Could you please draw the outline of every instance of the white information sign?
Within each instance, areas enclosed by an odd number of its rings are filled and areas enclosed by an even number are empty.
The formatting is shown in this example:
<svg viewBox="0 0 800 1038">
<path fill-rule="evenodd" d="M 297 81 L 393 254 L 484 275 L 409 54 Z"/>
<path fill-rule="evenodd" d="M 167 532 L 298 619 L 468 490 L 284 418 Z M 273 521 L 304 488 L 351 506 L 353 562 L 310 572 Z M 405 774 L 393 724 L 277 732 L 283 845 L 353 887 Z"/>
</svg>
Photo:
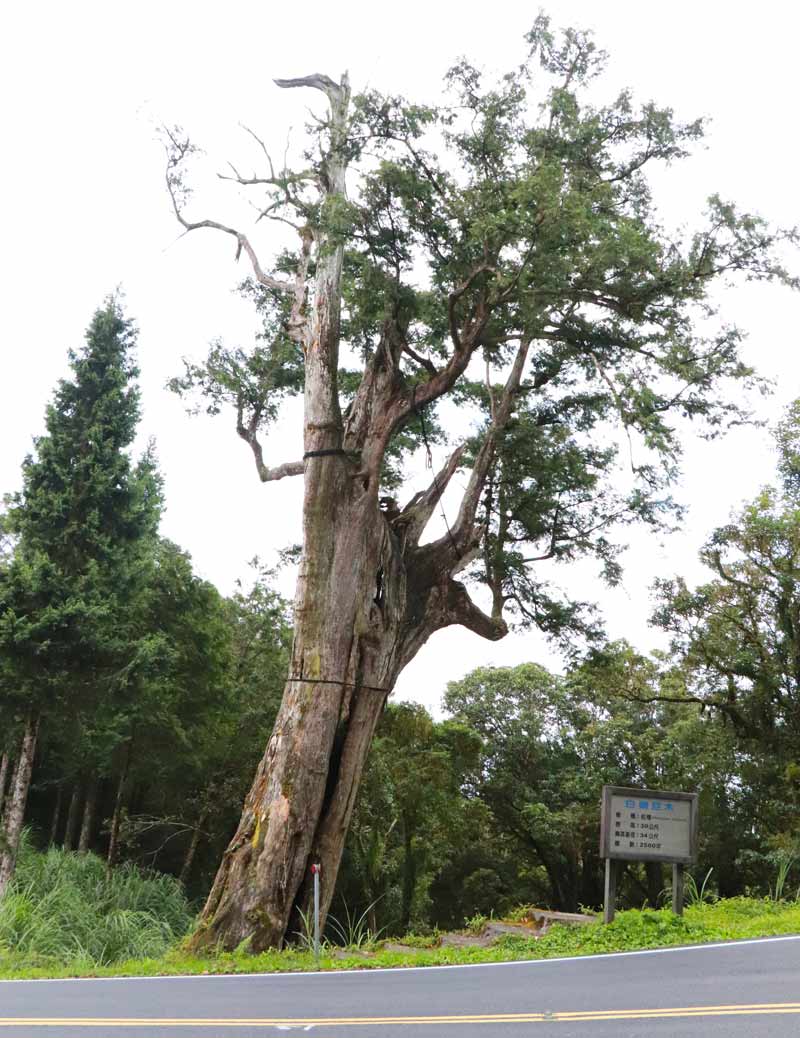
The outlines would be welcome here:
<svg viewBox="0 0 800 1038">
<path fill-rule="evenodd" d="M 643 858 L 654 856 L 688 857 L 690 853 L 690 804 L 685 801 L 665 801 L 617 796 L 611 796 L 612 827 L 610 847 L 615 850 L 621 848 L 627 852 L 638 851 Z"/>
<path fill-rule="evenodd" d="M 697 794 L 671 793 L 615 787 L 604 787 L 601 833 L 601 850 L 605 858 L 645 861 L 662 861 L 687 864 L 694 861 L 697 829 Z"/>
</svg>

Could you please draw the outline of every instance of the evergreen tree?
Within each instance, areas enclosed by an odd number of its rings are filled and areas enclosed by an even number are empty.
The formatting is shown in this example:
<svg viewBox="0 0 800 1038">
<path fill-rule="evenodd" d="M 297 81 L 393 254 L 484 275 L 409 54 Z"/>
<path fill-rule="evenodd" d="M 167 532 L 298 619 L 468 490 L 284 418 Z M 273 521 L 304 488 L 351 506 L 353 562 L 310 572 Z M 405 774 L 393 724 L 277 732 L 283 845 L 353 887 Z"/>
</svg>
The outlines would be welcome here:
<svg viewBox="0 0 800 1038">
<path fill-rule="evenodd" d="M 73 749 L 72 771 L 83 771 L 92 788 L 99 765 L 97 727 L 79 723 L 93 716 L 107 720 L 109 704 L 128 679 L 128 668 L 137 655 L 139 635 L 137 616 L 144 603 L 161 503 L 160 487 L 151 450 L 135 465 L 129 455 L 140 414 L 137 369 L 132 358 L 136 332 L 116 299 L 110 299 L 93 316 L 82 352 L 70 354 L 71 378 L 61 381 L 46 414 L 46 434 L 35 441 L 35 453 L 23 463 L 23 488 L 10 502 L 8 530 L 16 538 L 13 555 L 0 580 L 0 645 L 3 649 L 3 713 L 24 718 L 24 732 L 9 807 L 5 814 L 4 846 L 0 858 L 0 894 L 12 873 L 40 722 L 71 718 L 86 735 Z"/>
</svg>

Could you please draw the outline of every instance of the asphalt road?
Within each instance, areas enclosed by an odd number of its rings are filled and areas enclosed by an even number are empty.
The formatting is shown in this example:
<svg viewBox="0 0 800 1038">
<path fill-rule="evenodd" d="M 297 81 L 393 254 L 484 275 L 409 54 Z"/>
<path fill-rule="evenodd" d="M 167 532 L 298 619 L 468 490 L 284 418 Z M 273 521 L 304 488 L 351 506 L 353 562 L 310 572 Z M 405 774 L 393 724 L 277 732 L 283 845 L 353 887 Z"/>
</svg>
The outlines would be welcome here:
<svg viewBox="0 0 800 1038">
<path fill-rule="evenodd" d="M 540 1038 L 619 1038 L 705 1036 L 733 1038 L 784 1038 L 800 1034 L 800 936 L 648 952 L 512 964 L 339 973 L 254 976 L 0 982 L 0 1038 L 155 1038 L 221 1038 L 310 1033 L 313 1038 L 470 1038 L 515 1038 L 518 1034 Z"/>
</svg>

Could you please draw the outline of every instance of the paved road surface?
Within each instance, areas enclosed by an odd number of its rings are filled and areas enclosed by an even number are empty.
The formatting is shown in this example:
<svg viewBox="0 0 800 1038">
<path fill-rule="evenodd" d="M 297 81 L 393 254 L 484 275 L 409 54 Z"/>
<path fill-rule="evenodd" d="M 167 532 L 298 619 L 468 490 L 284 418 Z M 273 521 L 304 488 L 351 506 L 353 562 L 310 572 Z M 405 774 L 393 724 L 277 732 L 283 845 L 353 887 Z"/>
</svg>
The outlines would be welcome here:
<svg viewBox="0 0 800 1038">
<path fill-rule="evenodd" d="M 233 1038 L 250 1038 L 308 1033 L 314 1038 L 515 1038 L 521 1034 L 535 1038 L 682 1038 L 686 1036 L 741 1038 L 786 1038 L 800 1034 L 800 936 L 710 946 L 530 963 L 324 974 L 103 980 L 0 982 L 0 1038 Z"/>
</svg>

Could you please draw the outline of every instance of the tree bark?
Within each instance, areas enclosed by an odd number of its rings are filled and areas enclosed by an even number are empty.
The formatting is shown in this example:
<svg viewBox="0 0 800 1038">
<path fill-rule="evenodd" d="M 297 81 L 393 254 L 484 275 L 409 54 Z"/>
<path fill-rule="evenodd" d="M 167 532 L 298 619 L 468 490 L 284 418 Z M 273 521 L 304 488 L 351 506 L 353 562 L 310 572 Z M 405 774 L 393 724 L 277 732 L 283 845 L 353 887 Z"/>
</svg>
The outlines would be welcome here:
<svg viewBox="0 0 800 1038">
<path fill-rule="evenodd" d="M 88 781 L 78 845 L 78 853 L 85 854 L 90 850 L 94 826 L 99 787 L 98 780 L 93 777 Z"/>
<path fill-rule="evenodd" d="M 133 740 L 129 739 L 125 747 L 122 768 L 119 778 L 111 824 L 106 866 L 109 874 L 116 863 L 119 845 L 119 836 L 122 812 L 124 805 L 124 795 L 131 762 Z"/>
<path fill-rule="evenodd" d="M 184 859 L 179 877 L 179 881 L 185 886 L 187 882 L 202 835 L 202 830 L 208 816 L 207 810 L 203 810 L 200 815 L 193 831 L 191 840 Z"/>
<path fill-rule="evenodd" d="M 0 897 L 2 897 L 13 875 L 20 838 L 23 826 L 25 810 L 32 772 L 39 727 L 39 715 L 30 715 L 27 721 L 20 749 L 19 759 L 15 772 L 13 785 L 9 794 L 0 843 Z"/>
<path fill-rule="evenodd" d="M 601 860 L 593 848 L 584 847 L 581 864 L 581 887 L 580 904 L 588 908 L 599 908 L 603 902 L 603 885 L 601 879 Z"/>
<path fill-rule="evenodd" d="M 652 909 L 657 909 L 659 899 L 664 887 L 662 865 L 658 862 L 646 862 L 645 865 L 647 892 L 647 897 L 649 905 Z"/>
<path fill-rule="evenodd" d="M 81 785 L 80 781 L 76 781 L 72 793 L 68 809 L 66 824 L 63 842 L 63 849 L 66 851 L 71 851 L 75 849 L 81 799 Z"/>
<path fill-rule="evenodd" d="M 63 797 L 63 785 L 59 783 L 56 790 L 56 799 L 53 812 L 48 842 L 48 846 L 53 846 L 56 841 L 60 822 Z"/>
<path fill-rule="evenodd" d="M 0 758 L 0 824 L 4 814 L 4 806 L 6 785 L 10 768 L 10 758 L 8 752 L 4 752 Z"/>
</svg>

